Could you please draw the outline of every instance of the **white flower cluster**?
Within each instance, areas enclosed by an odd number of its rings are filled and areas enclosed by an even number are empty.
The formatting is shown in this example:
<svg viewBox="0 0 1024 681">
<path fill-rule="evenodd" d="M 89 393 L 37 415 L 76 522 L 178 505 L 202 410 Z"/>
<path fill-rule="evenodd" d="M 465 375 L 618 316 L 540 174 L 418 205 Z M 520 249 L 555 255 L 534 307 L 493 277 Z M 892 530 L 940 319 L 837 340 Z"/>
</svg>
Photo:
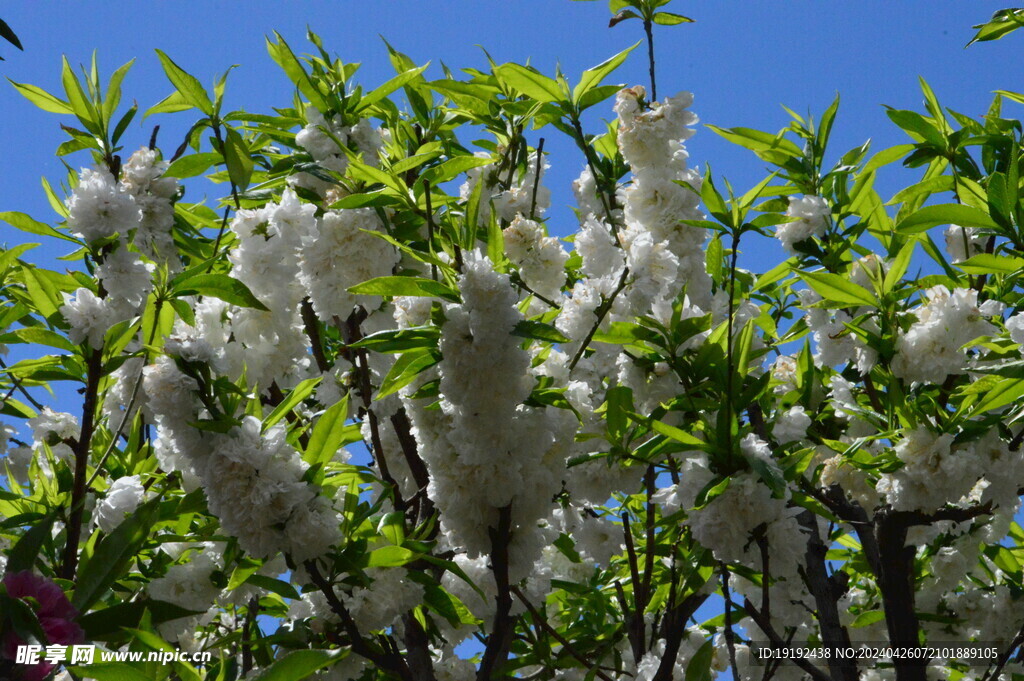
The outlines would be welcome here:
<svg viewBox="0 0 1024 681">
<path fill-rule="evenodd" d="M 950 225 L 944 232 L 944 236 L 946 249 L 953 263 L 960 263 L 975 255 L 984 252 L 986 242 L 989 237 L 981 232 L 976 228 L 964 227 L 957 225 Z"/>
<path fill-rule="evenodd" d="M 158 160 L 158 151 L 144 147 L 133 153 L 122 169 L 122 185 L 125 191 L 133 197 L 141 212 L 141 220 L 134 238 L 135 246 L 151 260 L 166 263 L 173 273 L 181 268 L 171 234 L 174 223 L 174 210 L 173 201 L 179 191 L 178 181 L 174 178 L 164 176 L 169 162 Z"/>
<path fill-rule="evenodd" d="M 896 341 L 896 352 L 892 364 L 893 374 L 909 382 L 930 383 L 941 383 L 951 374 L 964 373 L 965 357 L 960 348 L 981 336 L 994 334 L 997 329 L 984 318 L 987 311 L 978 307 L 977 290 L 958 288 L 951 291 L 944 286 L 936 286 L 926 290 L 927 302 L 913 311 L 917 321 Z"/>
<path fill-rule="evenodd" d="M 517 265 L 519 273 L 524 283 L 534 291 L 550 299 L 558 299 L 566 280 L 565 264 L 569 257 L 557 238 L 548 236 L 542 224 L 518 215 L 509 227 L 503 230 L 505 252 L 511 261 Z"/>
<path fill-rule="evenodd" d="M 75 343 L 87 341 L 91 348 L 100 348 L 106 331 L 115 324 L 139 314 L 153 286 L 152 277 L 156 265 L 143 259 L 161 259 L 173 271 L 180 269 L 180 263 L 171 255 L 175 252 L 171 232 L 174 221 L 173 199 L 179 190 L 176 179 L 161 177 L 168 164 L 157 161 L 157 152 L 144 147 L 131 156 L 123 169 L 120 183 L 105 169 L 82 169 L 78 184 L 67 201 L 69 230 L 91 244 L 118 236 L 117 242 L 99 258 L 96 273 L 100 286 L 100 294 L 82 286 L 72 294 L 63 293 L 64 305 L 59 309 L 70 326 L 69 338 Z M 141 251 L 131 250 L 130 244 Z"/>
<path fill-rule="evenodd" d="M 688 91 L 669 98 L 645 111 L 640 106 L 646 91 L 639 86 L 619 92 L 615 106 L 619 121 L 618 146 L 632 169 L 632 185 L 626 190 L 624 213 L 626 228 L 618 237 L 625 252 L 633 280 L 626 297 L 631 300 L 631 313 L 644 314 L 657 305 L 671 302 L 685 285 L 690 304 L 706 310 L 710 308 L 710 279 L 706 272 L 702 246 L 707 236 L 705 230 L 684 224 L 682 220 L 699 220 L 705 218 L 699 209 L 701 176 L 687 165 L 688 154 L 683 143 L 695 133 L 692 127 L 699 120 L 689 109 L 694 97 Z"/>
<path fill-rule="evenodd" d="M 831 213 L 831 209 L 822 197 L 812 195 L 790 199 L 786 214 L 792 221 L 779 225 L 776 231 L 776 236 L 786 251 L 792 254 L 796 253 L 795 244 L 815 236 L 820 237 L 824 235 L 828 226 Z"/>
<path fill-rule="evenodd" d="M 119 234 L 125 234 L 139 227 L 142 218 L 142 214 L 133 197 L 106 169 L 84 169 L 80 172 L 77 185 L 67 202 L 68 214 L 68 226 L 73 234 L 90 244 Z"/>
<path fill-rule="evenodd" d="M 904 465 L 893 473 L 882 474 L 875 488 L 892 507 L 898 510 L 933 512 L 947 504 L 991 503 L 997 509 L 1015 511 L 1019 506 L 1018 487 L 1024 476 L 1024 454 L 1011 451 L 994 430 L 979 439 L 955 444 L 953 433 L 936 434 L 922 424 L 907 431 L 892 450 Z"/>
<path fill-rule="evenodd" d="M 107 533 L 111 532 L 124 521 L 126 517 L 134 512 L 142 502 L 144 490 L 138 475 L 121 477 L 115 481 L 106 492 L 104 498 L 97 506 L 94 513 L 94 520 L 101 530 Z"/>
<path fill-rule="evenodd" d="M 515 307 L 516 295 L 506 275 L 497 273 L 487 258 L 476 252 L 468 255 L 459 285 L 464 304 L 446 306 L 440 346 L 440 410 L 430 410 L 417 400 L 406 399 L 420 453 L 431 473 L 429 495 L 440 507 L 442 528 L 452 546 L 461 547 L 473 557 L 490 553 L 489 528 L 498 528 L 499 510 L 510 505 L 513 531 L 510 560 L 521 579 L 541 549 L 532 527 L 550 512 L 553 497 L 558 491 L 576 418 L 568 410 L 531 408 L 521 405 L 531 393 L 530 355 L 520 347 L 521 339 L 510 334 L 522 316 Z"/>
<path fill-rule="evenodd" d="M 314 310 L 322 320 L 330 323 L 334 317 L 344 321 L 358 304 L 369 310 L 379 307 L 382 300 L 377 296 L 354 295 L 348 292 L 348 288 L 373 278 L 391 275 L 400 258 L 398 249 L 373 233 L 384 233 L 384 227 L 373 208 L 328 211 L 318 220 L 312 232 L 303 237 L 299 255 L 300 281 L 308 293 Z"/>
<path fill-rule="evenodd" d="M 550 190 L 542 184 L 543 177 L 549 166 L 542 158 L 538 168 L 538 156 L 536 150 L 525 160 L 525 167 L 511 172 L 505 177 L 499 177 L 496 164 L 491 163 L 470 169 L 466 174 L 466 179 L 460 187 L 460 199 L 465 202 L 470 199 L 479 183 L 483 183 L 478 212 L 478 223 L 483 226 L 488 224 L 493 212 L 498 221 L 511 222 L 519 215 L 533 219 L 542 217 L 550 205 Z M 476 152 L 478 158 L 489 158 L 488 152 Z"/>
<path fill-rule="evenodd" d="M 340 539 L 339 521 L 329 501 L 314 487 L 301 480 L 308 467 L 295 449 L 288 444 L 283 426 L 275 426 L 262 433 L 260 420 L 250 416 L 228 434 L 205 433 L 189 425 L 200 417 L 201 409 L 194 391 L 198 387 L 194 380 L 180 372 L 171 359 L 163 357 L 143 371 L 148 408 L 152 410 L 158 429 L 156 452 L 165 470 L 179 470 L 198 479 L 207 495 L 210 511 L 220 519 L 224 531 L 238 538 L 240 546 L 254 556 L 264 558 L 283 552 L 300 561 L 321 555 Z"/>
<path fill-rule="evenodd" d="M 341 116 L 337 113 L 329 120 L 311 104 L 306 107 L 307 124 L 296 136 L 296 144 L 307 151 L 318 165 L 327 170 L 341 174 L 345 173 L 349 165 L 347 150 L 354 147 L 364 164 L 375 166 L 379 164 L 378 153 L 382 146 L 381 134 L 364 118 L 353 126 L 346 126 Z M 289 177 L 291 185 L 308 188 L 325 197 L 331 189 L 336 189 L 335 184 L 310 173 L 301 172 Z"/>
</svg>

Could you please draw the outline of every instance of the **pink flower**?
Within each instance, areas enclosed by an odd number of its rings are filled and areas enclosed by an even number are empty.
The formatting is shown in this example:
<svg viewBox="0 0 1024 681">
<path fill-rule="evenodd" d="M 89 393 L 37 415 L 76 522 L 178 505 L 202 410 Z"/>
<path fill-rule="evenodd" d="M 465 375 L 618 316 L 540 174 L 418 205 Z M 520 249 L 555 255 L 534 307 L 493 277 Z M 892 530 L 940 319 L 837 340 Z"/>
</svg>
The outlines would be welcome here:
<svg viewBox="0 0 1024 681">
<path fill-rule="evenodd" d="M 40 625 L 47 638 L 46 643 L 57 645 L 74 645 L 84 641 L 84 632 L 74 621 L 79 615 L 78 611 L 72 606 L 61 588 L 52 581 L 28 571 L 6 574 L 3 582 L 9 597 L 19 599 L 33 599 L 35 603 L 30 601 Z M 51 672 L 55 665 L 44 662 L 19 669 L 25 681 L 41 681 Z M 12 632 L 8 632 L 3 639 L 2 654 L 9 659 L 16 659 L 17 647 L 28 643 Z"/>
</svg>

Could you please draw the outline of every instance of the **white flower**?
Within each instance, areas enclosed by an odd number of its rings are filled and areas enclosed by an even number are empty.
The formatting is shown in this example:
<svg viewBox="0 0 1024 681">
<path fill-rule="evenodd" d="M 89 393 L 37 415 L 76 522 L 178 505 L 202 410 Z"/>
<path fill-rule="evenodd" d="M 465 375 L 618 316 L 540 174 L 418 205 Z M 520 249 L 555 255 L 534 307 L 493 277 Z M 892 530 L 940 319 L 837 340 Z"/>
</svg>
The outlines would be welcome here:
<svg viewBox="0 0 1024 681">
<path fill-rule="evenodd" d="M 80 174 L 79 181 L 67 203 L 69 213 L 68 226 L 72 233 L 90 243 L 119 233 L 123 234 L 139 226 L 142 215 L 132 196 L 117 184 L 109 172 L 101 169 L 83 169 Z"/>
<path fill-rule="evenodd" d="M 807 432 L 807 428 L 811 425 L 812 421 L 803 407 L 798 405 L 779 415 L 773 429 L 773 435 L 780 444 L 805 439 Z"/>
<path fill-rule="evenodd" d="M 54 443 L 62 440 L 77 439 L 80 434 L 80 428 L 78 420 L 74 415 L 64 412 L 56 412 L 46 406 L 38 415 L 28 420 L 27 424 L 32 431 L 34 440 L 37 444 L 48 443 Z"/>
<path fill-rule="evenodd" d="M 537 222 L 524 218 L 520 215 L 515 218 L 510 226 L 503 231 L 505 252 L 511 261 L 518 265 L 520 275 L 525 283 L 534 291 L 550 299 L 557 298 L 566 279 L 565 264 L 569 257 L 557 238 L 547 236 L 542 225 Z"/>
<path fill-rule="evenodd" d="M 964 358 L 961 347 L 981 336 L 993 334 L 997 331 L 982 315 L 977 302 L 977 290 L 957 288 L 951 291 L 942 285 L 927 289 L 927 303 L 914 310 L 917 320 L 906 333 L 899 337 L 896 344 L 896 353 L 892 363 L 893 374 L 907 381 L 942 383 L 948 375 L 963 373 Z"/>
<path fill-rule="evenodd" d="M 827 228 L 831 211 L 825 200 L 821 197 L 813 195 L 790 199 L 786 215 L 797 220 L 777 226 L 776 237 L 789 253 L 796 253 L 795 244 L 814 236 L 823 236 Z"/>
<path fill-rule="evenodd" d="M 97 349 L 101 347 L 107 330 L 123 318 L 114 307 L 87 288 L 78 288 L 73 295 L 66 292 L 62 293 L 65 303 L 60 310 L 70 327 L 68 336 L 72 343 L 79 344 L 87 340 L 90 347 Z"/>
<path fill-rule="evenodd" d="M 299 280 L 309 295 L 313 308 L 321 319 L 329 321 L 336 316 L 343 320 L 351 314 L 356 305 L 362 305 L 369 310 L 380 306 L 380 296 L 356 295 L 348 292 L 349 288 L 370 279 L 391 275 L 400 258 L 400 254 L 394 246 L 373 233 L 384 233 L 384 227 L 373 208 L 328 211 L 316 223 L 311 233 L 304 238 L 299 253 Z"/>
<path fill-rule="evenodd" d="M 983 252 L 989 235 L 981 234 L 977 228 L 967 228 L 951 224 L 944 232 L 946 249 L 953 263 L 962 262 L 972 256 Z"/>
<path fill-rule="evenodd" d="M 106 256 L 95 272 L 108 294 L 108 303 L 118 308 L 125 317 L 131 316 L 143 305 L 153 286 L 152 275 L 156 265 L 143 262 L 141 255 L 122 246 Z"/>
<path fill-rule="evenodd" d="M 152 580 L 148 586 L 149 595 L 154 599 L 174 604 L 186 609 L 198 612 L 206 611 L 214 602 L 220 590 L 211 580 L 212 574 L 218 567 L 213 558 L 204 552 L 192 554 L 190 562 L 172 565 L 164 576 Z"/>
<path fill-rule="evenodd" d="M 110 533 L 124 520 L 126 516 L 134 512 L 141 503 L 144 491 L 138 475 L 121 477 L 113 483 L 106 493 L 105 497 L 96 508 L 94 518 L 96 523 L 104 533 Z"/>
</svg>

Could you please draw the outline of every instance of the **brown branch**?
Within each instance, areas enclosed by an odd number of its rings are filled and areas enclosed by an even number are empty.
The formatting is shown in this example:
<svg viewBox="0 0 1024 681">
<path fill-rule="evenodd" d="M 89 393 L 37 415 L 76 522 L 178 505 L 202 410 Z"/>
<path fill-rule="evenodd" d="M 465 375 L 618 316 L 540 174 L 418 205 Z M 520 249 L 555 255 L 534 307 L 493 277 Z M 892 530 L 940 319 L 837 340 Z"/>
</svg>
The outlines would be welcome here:
<svg viewBox="0 0 1024 681">
<path fill-rule="evenodd" d="M 329 371 L 331 366 L 325 355 L 321 336 L 319 328 L 319 321 L 313 308 L 309 297 L 305 297 L 301 304 L 301 315 L 306 333 L 310 341 L 312 351 L 318 370 L 322 373 Z"/>
<path fill-rule="evenodd" d="M 75 466 L 69 519 L 60 575 L 63 579 L 74 580 L 78 562 L 78 548 L 81 536 L 85 496 L 87 492 L 86 476 L 95 422 L 95 415 L 98 399 L 99 383 L 102 377 L 103 358 L 103 349 L 93 349 L 87 360 L 87 376 L 80 434 L 74 445 Z"/>
<path fill-rule="evenodd" d="M 744 609 L 754 622 L 768 637 L 773 646 L 781 648 L 787 646 L 787 642 L 776 631 L 765 614 L 758 611 L 748 599 L 744 599 Z M 816 681 L 833 681 L 828 675 L 805 659 L 794 655 L 793 662 L 812 677 Z"/>
<path fill-rule="evenodd" d="M 349 643 L 353 652 L 365 658 L 383 670 L 397 673 L 403 681 L 415 681 L 405 660 L 393 650 L 386 649 L 380 652 L 371 647 L 363 638 L 351 614 L 334 591 L 333 586 L 320 572 L 318 567 L 314 561 L 306 561 L 305 566 L 313 582 L 324 595 L 329 607 L 341 619 L 342 625 L 349 638 Z"/>
<path fill-rule="evenodd" d="M 511 504 L 499 509 L 498 526 L 487 528 L 491 541 L 491 564 L 497 588 L 496 612 L 477 675 L 477 681 L 492 681 L 495 677 L 495 672 L 507 662 L 513 631 L 513 623 L 511 614 L 512 598 L 509 577 L 509 547 L 512 531 Z"/>
</svg>

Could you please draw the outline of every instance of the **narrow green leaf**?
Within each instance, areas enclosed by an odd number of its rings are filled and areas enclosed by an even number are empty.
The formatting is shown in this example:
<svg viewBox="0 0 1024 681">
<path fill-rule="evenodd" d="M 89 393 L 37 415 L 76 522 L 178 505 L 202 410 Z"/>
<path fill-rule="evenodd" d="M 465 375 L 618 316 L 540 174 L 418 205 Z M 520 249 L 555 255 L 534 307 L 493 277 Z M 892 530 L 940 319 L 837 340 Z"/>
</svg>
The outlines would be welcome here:
<svg viewBox="0 0 1024 681">
<path fill-rule="evenodd" d="M 341 650 L 296 650 L 286 654 L 254 677 L 252 681 L 299 681 L 310 678 L 317 671 L 333 663 L 341 655 Z"/>
<path fill-rule="evenodd" d="M 367 94 L 360 100 L 358 110 L 363 111 L 371 106 L 419 77 L 429 67 L 429 63 L 413 69 L 408 70 L 390 79 L 383 84 Z"/>
<path fill-rule="evenodd" d="M 199 175 L 204 172 L 212 166 L 221 161 L 221 156 L 213 152 L 204 152 L 180 157 L 170 165 L 164 173 L 165 176 L 181 178 L 182 179 Z"/>
<path fill-rule="evenodd" d="M 866 289 L 838 275 L 824 272 L 800 272 L 799 275 L 810 287 L 827 301 L 844 306 L 867 306 L 876 307 L 878 303 L 874 296 Z"/>
<path fill-rule="evenodd" d="M 266 429 L 271 427 L 277 423 L 296 407 L 304 400 L 311 395 L 322 379 L 322 377 L 316 377 L 302 381 L 290 391 L 287 397 L 279 403 L 267 418 L 263 422 L 263 428 Z"/>
<path fill-rule="evenodd" d="M 973 256 L 965 261 L 953 265 L 968 274 L 976 275 L 999 274 L 1010 274 L 1024 269 L 1024 257 L 1006 256 L 984 253 Z"/>
<path fill-rule="evenodd" d="M 240 191 L 248 187 L 254 169 L 254 165 L 249 148 L 242 136 L 234 129 L 228 127 L 225 145 L 225 160 L 231 181 Z"/>
<path fill-rule="evenodd" d="M 125 576 L 125 569 L 135 559 L 135 555 L 147 539 L 153 522 L 157 520 L 161 498 L 156 498 L 140 506 L 136 512 L 129 516 L 111 533 L 101 539 L 91 557 L 82 565 L 77 577 L 75 591 L 72 603 L 81 612 L 85 612 L 98 600 L 102 597 L 114 582 Z"/>
<path fill-rule="evenodd" d="M 896 226 L 896 230 L 901 233 L 910 234 L 922 232 L 939 225 L 954 224 L 964 227 L 978 227 L 990 229 L 998 229 L 997 223 L 985 212 L 969 206 L 957 204 L 941 204 L 926 206 L 916 211 L 899 222 Z"/>
<path fill-rule="evenodd" d="M 556 81 L 536 71 L 521 65 L 513 63 L 506 63 L 495 68 L 495 74 L 500 82 L 519 93 L 542 103 L 564 101 L 565 96 L 561 89 Z"/>
<path fill-rule="evenodd" d="M 33 234 L 55 237 L 78 244 L 82 243 L 76 239 L 32 218 L 26 214 L 12 211 L 0 212 L 0 219 L 21 231 Z"/>
<path fill-rule="evenodd" d="M 622 64 L 628 56 L 641 42 L 638 42 L 632 46 L 594 67 L 583 72 L 579 82 L 575 87 L 572 94 L 572 102 L 578 106 L 584 95 L 597 86 L 610 74 Z"/>
<path fill-rule="evenodd" d="M 8 78 L 9 82 L 27 99 L 41 109 L 48 112 L 60 114 L 74 114 L 73 109 L 69 103 L 36 86 L 28 84 L 18 83 Z"/>
<path fill-rule="evenodd" d="M 392 297 L 403 296 L 432 297 L 440 297 L 456 302 L 460 301 L 458 293 L 442 283 L 429 279 L 417 277 L 391 276 L 385 276 L 372 279 L 347 289 L 350 293 L 364 295 L 372 295 Z"/>
<path fill-rule="evenodd" d="M 198 79 L 185 71 L 179 66 L 167 55 L 162 51 L 156 48 L 157 55 L 170 82 L 188 103 L 208 116 L 212 116 L 214 112 L 214 107 L 207 92 Z"/>
<path fill-rule="evenodd" d="M 694 19 L 681 15 L 668 12 L 658 12 L 653 15 L 654 23 L 662 25 L 676 25 L 684 23 L 693 23 Z"/>
<path fill-rule="evenodd" d="M 214 297 L 229 303 L 243 307 L 249 307 L 265 311 L 269 311 L 252 293 L 244 283 L 225 274 L 198 274 L 173 284 L 173 294 L 177 297 L 192 295 L 201 295 Z"/>
<path fill-rule="evenodd" d="M 341 400 L 330 407 L 321 415 L 312 430 L 309 441 L 303 456 L 304 461 L 312 465 L 329 462 L 341 447 L 346 437 L 349 401 L 347 393 Z"/>
<path fill-rule="evenodd" d="M 416 558 L 418 554 L 404 547 L 391 545 L 383 547 L 370 552 L 368 555 L 367 567 L 398 567 L 407 564 Z"/>
<path fill-rule="evenodd" d="M 527 320 L 521 320 L 516 325 L 510 334 L 519 337 L 533 339 L 555 343 L 567 343 L 571 341 L 554 327 L 554 326 L 537 321 Z"/>
</svg>

